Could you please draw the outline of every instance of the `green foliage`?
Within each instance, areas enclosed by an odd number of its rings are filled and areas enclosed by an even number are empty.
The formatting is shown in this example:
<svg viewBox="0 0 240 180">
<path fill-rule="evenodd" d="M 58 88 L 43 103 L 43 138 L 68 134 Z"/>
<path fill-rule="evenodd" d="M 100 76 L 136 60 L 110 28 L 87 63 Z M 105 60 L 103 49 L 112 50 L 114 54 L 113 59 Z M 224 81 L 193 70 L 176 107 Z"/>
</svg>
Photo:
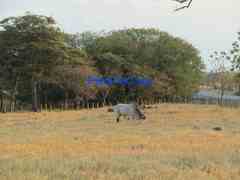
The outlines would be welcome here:
<svg viewBox="0 0 240 180">
<path fill-rule="evenodd" d="M 25 87 L 31 87 L 32 95 L 34 106 L 37 106 L 37 92 L 38 84 L 52 76 L 52 72 L 57 66 L 72 63 L 79 63 L 79 58 L 85 55 L 82 52 L 66 45 L 63 32 L 58 28 L 54 19 L 50 17 L 37 15 L 27 14 L 23 16 L 6 18 L 0 22 L 0 26 L 2 29 L 0 36 L 0 53 L 3 55 L 0 57 L 1 67 L 1 72 L 6 72 L 5 81 L 12 78 L 8 77 L 11 75 L 14 82 L 18 81 L 31 83 L 30 86 L 26 85 Z"/>
<path fill-rule="evenodd" d="M 56 27 L 56 23 L 53 19 L 49 17 L 28 14 L 20 17 L 13 17 L 5 19 L 0 22 L 0 26 L 4 29 L 1 36 L 1 46 L 5 47 L 3 50 L 8 58 L 12 59 L 14 63 L 15 63 L 34 79 L 38 79 L 45 75 L 49 75 L 53 67 L 59 64 L 63 64 L 66 54 L 65 47 L 63 39 L 63 35 L 59 28 Z M 5 59 L 1 60 L 4 61 Z"/>
<path fill-rule="evenodd" d="M 166 33 L 155 29 L 128 29 L 124 30 L 114 31 L 100 35 L 95 39 L 95 43 L 85 46 L 86 49 L 94 59 L 95 65 L 100 73 L 104 75 L 117 74 L 122 76 L 127 75 L 140 75 L 154 78 L 156 84 L 167 84 L 167 88 L 172 90 L 172 92 L 167 94 L 183 96 L 191 95 L 192 92 L 197 89 L 201 78 L 202 70 L 204 67 L 198 52 L 192 45 L 181 39 L 173 37 Z M 161 85 L 158 91 L 164 95 L 166 95 L 166 91 L 164 93 Z"/>
<path fill-rule="evenodd" d="M 127 101 L 140 98 L 149 98 L 155 96 L 163 96 L 167 97 L 180 96 L 190 96 L 193 91 L 197 90 L 201 80 L 203 65 L 198 51 L 189 43 L 179 38 L 174 37 L 165 32 L 162 32 L 157 29 L 127 29 L 115 31 L 99 33 L 88 32 L 73 34 L 66 34 L 61 31 L 52 17 L 34 15 L 29 13 L 23 16 L 6 18 L 0 22 L 0 66 L 1 84 L 0 88 L 8 91 L 19 100 L 29 103 L 29 96 L 31 96 L 33 101 L 33 105 L 51 103 L 66 103 L 70 99 L 81 97 L 86 100 L 94 99 L 103 102 L 110 101 L 114 102 L 119 101 Z M 150 78 L 154 80 L 154 85 L 150 88 L 122 86 L 104 87 L 99 88 L 95 87 L 85 87 L 84 81 L 89 75 L 108 76 L 121 76 L 125 77 L 134 76 L 138 76 Z"/>
<path fill-rule="evenodd" d="M 232 51 L 231 49 L 232 61 L 233 66 L 232 70 L 239 70 L 240 68 L 240 32 L 238 32 L 238 37 L 236 41 L 232 44 Z"/>
</svg>

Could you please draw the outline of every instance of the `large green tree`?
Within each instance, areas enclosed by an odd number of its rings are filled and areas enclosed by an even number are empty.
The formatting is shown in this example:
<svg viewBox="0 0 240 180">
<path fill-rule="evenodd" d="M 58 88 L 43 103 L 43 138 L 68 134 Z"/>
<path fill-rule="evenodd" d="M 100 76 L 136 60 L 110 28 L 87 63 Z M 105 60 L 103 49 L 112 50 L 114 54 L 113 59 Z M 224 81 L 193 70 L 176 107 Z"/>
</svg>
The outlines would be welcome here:
<svg viewBox="0 0 240 180">
<path fill-rule="evenodd" d="M 38 93 L 37 91 L 39 82 L 46 77 L 50 76 L 53 68 L 57 65 L 63 64 L 69 58 L 68 49 L 65 43 L 63 34 L 57 25 L 54 19 L 50 17 L 30 14 L 29 13 L 23 16 L 6 18 L 0 22 L 1 31 L 0 36 L 0 53 L 1 71 L 7 72 L 5 77 L 12 80 L 13 84 L 12 89 L 16 86 L 17 82 L 23 79 L 27 79 L 32 90 L 32 107 L 33 111 L 38 111 Z M 13 76 L 10 78 L 6 76 L 12 75 Z"/>
<path fill-rule="evenodd" d="M 204 66 L 199 55 L 199 51 L 189 43 L 179 38 L 174 37 L 164 32 L 162 32 L 156 29 L 128 29 L 124 30 L 115 31 L 103 34 L 100 34 L 98 38 L 95 38 L 95 42 L 85 46 L 89 55 L 91 55 L 100 74 L 104 75 L 110 75 L 131 76 L 135 75 L 152 78 L 157 86 L 157 87 L 151 89 L 162 95 L 167 95 L 171 96 L 175 95 L 182 96 L 186 96 L 190 95 L 198 88 Z"/>
</svg>

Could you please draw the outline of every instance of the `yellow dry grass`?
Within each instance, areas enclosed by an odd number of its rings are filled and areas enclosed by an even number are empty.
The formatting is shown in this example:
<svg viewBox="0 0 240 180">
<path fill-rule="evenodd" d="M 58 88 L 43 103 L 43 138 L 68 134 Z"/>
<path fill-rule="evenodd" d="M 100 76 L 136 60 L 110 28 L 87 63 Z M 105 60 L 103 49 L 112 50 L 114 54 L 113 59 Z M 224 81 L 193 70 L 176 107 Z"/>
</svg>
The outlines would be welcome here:
<svg viewBox="0 0 240 180">
<path fill-rule="evenodd" d="M 240 109 L 223 108 L 216 106 L 173 104 L 161 104 L 152 109 L 145 110 L 147 118 L 145 121 L 134 121 L 122 120 L 117 124 L 112 113 L 108 113 L 106 108 L 90 110 L 59 112 L 23 113 L 0 114 L 0 179 L 161 179 L 165 180 L 176 179 L 212 179 L 210 180 L 240 179 Z M 212 129 L 216 127 L 221 127 L 223 131 L 216 131 Z"/>
</svg>

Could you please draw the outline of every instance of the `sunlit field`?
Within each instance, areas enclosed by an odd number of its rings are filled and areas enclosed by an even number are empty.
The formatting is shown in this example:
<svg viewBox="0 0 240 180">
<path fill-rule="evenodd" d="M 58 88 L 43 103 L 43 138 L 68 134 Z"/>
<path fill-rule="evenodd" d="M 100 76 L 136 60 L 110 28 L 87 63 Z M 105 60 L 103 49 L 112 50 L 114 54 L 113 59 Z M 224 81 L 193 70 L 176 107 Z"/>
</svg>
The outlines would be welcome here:
<svg viewBox="0 0 240 180">
<path fill-rule="evenodd" d="M 215 106 L 195 105 L 178 105 L 162 104 L 150 109 L 144 109 L 147 119 L 143 121 L 135 121 L 124 119 L 117 124 L 112 113 L 107 112 L 107 108 L 87 110 L 60 112 L 24 113 L 0 114 L 0 179 L 23 180 L 89 180 L 131 180 L 155 179 L 166 180 L 240 180 L 240 109 L 224 108 Z"/>
</svg>

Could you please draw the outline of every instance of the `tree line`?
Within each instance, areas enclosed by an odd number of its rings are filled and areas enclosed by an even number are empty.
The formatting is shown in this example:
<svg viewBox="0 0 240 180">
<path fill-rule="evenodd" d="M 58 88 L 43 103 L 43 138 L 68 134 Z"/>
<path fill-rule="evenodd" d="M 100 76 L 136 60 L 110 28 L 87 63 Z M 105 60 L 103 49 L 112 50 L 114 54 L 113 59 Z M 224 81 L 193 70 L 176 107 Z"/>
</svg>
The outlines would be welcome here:
<svg viewBox="0 0 240 180">
<path fill-rule="evenodd" d="M 21 108 L 35 111 L 52 106 L 67 109 L 74 106 L 87 107 L 90 102 L 97 102 L 102 105 L 120 102 L 139 101 L 163 97 L 166 99 L 176 97 L 186 97 L 191 96 L 193 92 L 197 91 L 202 80 L 203 75 L 204 65 L 198 51 L 191 43 L 162 31 L 153 28 L 145 29 L 139 29 L 135 28 L 118 30 L 107 32 L 86 32 L 73 34 L 65 33 L 58 26 L 54 18 L 35 14 L 28 13 L 22 16 L 6 18 L 0 21 L 0 107 L 1 111 L 5 111 L 7 102 L 12 110 Z M 132 86 L 119 84 L 110 86 L 105 85 L 101 86 L 86 86 L 85 80 L 90 76 L 105 77 L 138 77 L 152 79 L 154 84 L 150 87 Z"/>
</svg>

